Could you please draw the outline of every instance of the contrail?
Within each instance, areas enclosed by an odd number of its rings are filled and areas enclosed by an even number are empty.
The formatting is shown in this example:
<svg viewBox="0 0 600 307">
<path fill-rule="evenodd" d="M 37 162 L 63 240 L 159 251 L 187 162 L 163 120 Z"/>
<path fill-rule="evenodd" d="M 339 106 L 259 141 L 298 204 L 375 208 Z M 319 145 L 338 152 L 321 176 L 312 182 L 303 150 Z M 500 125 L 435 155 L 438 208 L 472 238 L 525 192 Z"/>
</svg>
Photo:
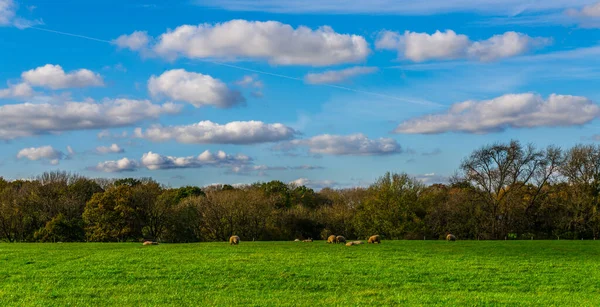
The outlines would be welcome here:
<svg viewBox="0 0 600 307">
<path fill-rule="evenodd" d="M 330 84 L 319 84 L 316 86 L 323 86 L 358 93 L 381 97 L 414 104 L 441 107 L 445 107 L 444 105 L 437 103 L 424 100 L 418 100 L 408 99 L 400 97 L 368 91 L 360 90 L 352 88 Z M 259 74 L 272 76 L 292 80 L 299 81 L 304 83 L 304 79 L 265 71 L 247 68 L 239 66 L 216 61 L 203 59 L 198 60 L 235 69 L 253 72 Z M 33 29 L 57 34 L 86 39 L 103 43 L 114 44 L 113 42 L 88 36 L 59 31 L 44 28 L 34 27 L 30 27 L 27 29 Z"/>
<path fill-rule="evenodd" d="M 82 38 L 90 40 L 95 41 L 112 44 L 112 42 L 111 41 L 99 39 L 87 36 L 80 35 L 64 32 L 47 29 L 43 28 L 35 27 L 29 27 L 27 28 L 32 29 L 44 31 L 58 34 L 70 36 L 75 37 Z"/>
</svg>

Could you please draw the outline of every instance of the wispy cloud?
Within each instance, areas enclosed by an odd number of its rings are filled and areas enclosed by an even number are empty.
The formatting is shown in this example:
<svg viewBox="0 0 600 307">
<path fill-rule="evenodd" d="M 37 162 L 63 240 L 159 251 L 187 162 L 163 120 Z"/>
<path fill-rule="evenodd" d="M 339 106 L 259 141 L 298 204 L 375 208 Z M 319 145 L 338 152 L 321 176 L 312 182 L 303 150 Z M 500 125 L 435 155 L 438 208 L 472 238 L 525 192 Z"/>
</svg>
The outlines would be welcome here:
<svg viewBox="0 0 600 307">
<path fill-rule="evenodd" d="M 538 1 L 506 0 L 484 0 L 474 1 L 452 0 L 430 0 L 426 1 L 398 0 L 347 1 L 343 0 L 264 0 L 260 1 L 248 0 L 196 0 L 197 5 L 220 8 L 235 11 L 260 11 L 292 14 L 315 13 L 360 14 L 368 14 L 373 13 L 395 15 L 428 15 L 452 12 L 473 12 L 497 15 L 517 15 L 526 12 L 542 12 L 554 10 L 562 10 L 591 4 L 595 0 L 560 0 Z"/>
</svg>

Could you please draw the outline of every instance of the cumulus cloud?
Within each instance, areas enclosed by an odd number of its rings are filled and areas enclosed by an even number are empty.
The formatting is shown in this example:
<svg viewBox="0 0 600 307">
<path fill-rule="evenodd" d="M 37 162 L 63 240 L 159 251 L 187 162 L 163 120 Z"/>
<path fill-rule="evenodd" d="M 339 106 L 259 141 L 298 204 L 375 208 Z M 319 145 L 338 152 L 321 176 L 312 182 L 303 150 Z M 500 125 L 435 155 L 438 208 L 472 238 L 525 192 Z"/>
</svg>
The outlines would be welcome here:
<svg viewBox="0 0 600 307">
<path fill-rule="evenodd" d="M 334 187 L 338 186 L 338 182 L 330 180 L 312 180 L 305 178 L 299 178 L 295 180 L 288 183 L 293 186 L 305 186 L 311 188 L 315 190 L 320 190 L 327 187 L 332 188 L 336 188 Z"/>
<path fill-rule="evenodd" d="M 145 31 L 136 31 L 131 34 L 127 35 L 121 35 L 116 39 L 111 42 L 116 45 L 120 48 L 126 48 L 134 51 L 138 51 L 142 50 L 147 49 L 151 39 Z"/>
<path fill-rule="evenodd" d="M 573 18 L 583 27 L 589 28 L 593 28 L 600 27 L 600 2 L 584 6 L 580 9 L 576 9 L 572 8 L 565 10 L 566 15 Z"/>
<path fill-rule="evenodd" d="M 404 52 L 404 56 L 409 59 L 418 62 L 433 59 L 456 59 L 464 56 L 464 52 L 470 43 L 469 38 L 465 35 L 459 35 L 450 29 L 444 32 L 437 31 L 433 34 L 409 32 L 410 31 L 405 32 L 404 37 L 404 44 L 405 48 Z"/>
<path fill-rule="evenodd" d="M 509 94 L 489 100 L 479 101 L 467 101 L 454 104 L 445 113 L 431 114 L 405 121 L 396 128 L 395 133 L 420 134 L 432 134 L 448 132 L 459 132 L 483 134 L 493 132 L 501 132 L 508 128 L 523 128 L 569 126 L 583 125 L 600 116 L 600 106 L 585 97 L 552 94 L 545 100 L 539 95 L 527 93 L 523 94 Z"/>
<path fill-rule="evenodd" d="M 449 181 L 449 177 L 432 173 L 426 173 L 428 174 L 423 174 L 412 176 L 417 180 L 422 182 L 423 184 L 430 185 L 438 183 L 448 183 Z"/>
<path fill-rule="evenodd" d="M 110 146 L 98 146 L 95 151 L 96 153 L 101 154 L 119 153 L 123 153 L 124 151 L 123 147 L 122 149 L 118 144 L 113 144 Z"/>
<path fill-rule="evenodd" d="M 46 65 L 22 73 L 22 79 L 26 81 L 29 85 L 44 87 L 52 89 L 79 88 L 85 87 L 100 86 L 104 85 L 102 77 L 98 74 L 86 69 L 80 69 L 66 73 L 60 65 L 45 64 Z"/>
<path fill-rule="evenodd" d="M 23 158 L 34 161 L 43 160 L 47 160 L 53 165 L 59 164 L 59 160 L 63 159 L 68 156 L 61 151 L 55 149 L 51 146 L 44 146 L 38 147 L 25 148 L 19 151 L 17 155 L 18 160 Z"/>
<path fill-rule="evenodd" d="M 242 79 L 235 82 L 236 85 L 246 88 L 252 88 L 255 90 L 250 94 L 254 97 L 259 98 L 263 97 L 263 93 L 262 90 L 264 86 L 263 81 L 259 80 L 258 75 L 254 74 L 252 75 L 247 75 L 242 78 Z"/>
<path fill-rule="evenodd" d="M 141 164 L 150 170 L 182 168 L 198 168 L 208 166 L 218 167 L 246 165 L 252 162 L 251 158 L 242 154 L 234 155 L 229 155 L 222 151 L 218 151 L 217 153 L 212 153 L 207 150 L 197 156 L 180 157 L 166 156 L 151 152 L 144 154 L 141 160 Z"/>
<path fill-rule="evenodd" d="M 266 60 L 273 64 L 284 65 L 303 65 L 322 66 L 363 61 L 371 53 L 367 42 L 362 36 L 336 33 L 331 27 L 324 26 L 315 30 L 302 26 L 297 28 L 275 21 L 258 21 L 232 20 L 227 22 L 214 24 L 182 25 L 159 36 L 155 45 L 151 47 L 156 55 L 168 58 L 184 57 L 191 58 L 217 58 L 226 60 L 240 58 L 249 58 Z M 129 48 L 125 42 L 130 41 L 130 36 L 126 36 L 121 39 L 123 45 Z"/>
<path fill-rule="evenodd" d="M 248 75 L 244 76 L 241 80 L 236 81 L 235 84 L 244 87 L 263 88 L 264 84 L 259 79 L 258 75 L 254 74 L 252 75 Z"/>
<path fill-rule="evenodd" d="M 516 56 L 522 54 L 527 53 L 529 50 L 545 46 L 551 43 L 550 39 L 538 37 L 534 38 L 517 32 L 507 32 L 502 35 L 496 35 L 486 40 L 475 42 L 471 45 L 469 47 L 467 51 L 469 57 L 477 59 L 481 61 L 493 61 L 499 59 Z"/>
<path fill-rule="evenodd" d="M 186 71 L 182 69 L 168 70 L 158 77 L 153 75 L 148 82 L 148 89 L 153 96 L 164 96 L 174 100 L 187 102 L 197 107 L 208 105 L 212 105 L 221 108 L 227 108 L 244 103 L 245 99 L 239 91 L 229 89 L 226 84 L 221 81 L 210 76 Z"/>
<path fill-rule="evenodd" d="M 566 10 L 565 12 L 569 15 L 573 16 L 594 17 L 600 17 L 600 2 L 598 2 L 594 4 L 587 5 L 580 9 L 581 10 L 571 8 Z"/>
<path fill-rule="evenodd" d="M 180 112 L 182 106 L 170 103 L 154 104 L 147 100 L 113 99 L 98 103 L 92 101 L 86 102 L 40 103 L 28 103 L 4 105 L 0 106 L 0 140 L 9 140 L 29 136 L 77 130 L 102 129 L 127 126 L 151 119 L 155 119 L 164 114 L 176 114 Z"/>
<path fill-rule="evenodd" d="M 346 80 L 359 75 L 370 74 L 375 72 L 379 69 L 375 67 L 352 67 L 347 69 L 337 70 L 330 70 L 320 73 L 310 73 L 305 76 L 304 79 L 306 83 L 315 84 L 325 84 L 340 83 L 346 81 Z"/>
<path fill-rule="evenodd" d="M 34 93 L 33 89 L 26 83 L 20 83 L 14 85 L 8 84 L 8 88 L 2 89 L 0 89 L 0 98 L 22 98 L 31 97 Z"/>
<path fill-rule="evenodd" d="M 382 31 L 378 36 L 376 43 L 376 49 L 398 50 L 400 56 L 416 62 L 420 62 L 430 60 L 441 60 L 468 59 L 486 62 L 519 55 L 529 52 L 531 50 L 545 46 L 551 43 L 551 39 L 539 37 L 533 37 L 520 33 L 510 31 L 500 35 L 496 35 L 486 40 L 477 41 L 473 42 L 465 35 L 458 34 L 451 30 L 447 30 L 443 32 L 437 31 L 432 34 L 411 32 L 407 31 L 402 35 L 396 32 L 388 31 Z"/>
<path fill-rule="evenodd" d="M 0 27 L 5 26 L 13 26 L 17 28 L 22 29 L 30 27 L 37 25 L 43 24 L 42 20 L 30 20 L 19 17 L 16 13 L 19 6 L 12 0 L 0 0 Z"/>
<path fill-rule="evenodd" d="M 119 160 L 113 161 L 107 161 L 98 163 L 97 166 L 93 167 L 92 170 L 109 173 L 126 172 L 134 171 L 139 168 L 139 164 L 137 161 L 128 159 L 129 158 L 124 158 Z"/>
<path fill-rule="evenodd" d="M 133 171 L 143 167 L 149 170 L 180 169 L 189 168 L 214 167 L 227 167 L 232 168 L 244 166 L 252 164 L 252 158 L 242 154 L 230 155 L 222 151 L 214 153 L 207 150 L 197 156 L 178 157 L 162 155 L 151 151 L 144 154 L 140 161 L 132 159 L 125 158 L 115 161 L 104 161 L 91 169 L 103 172 L 118 172 Z"/>
<path fill-rule="evenodd" d="M 280 123 L 271 124 L 267 124 L 260 121 L 241 121 L 231 122 L 223 125 L 207 121 L 202 121 L 196 124 L 181 126 L 169 126 L 165 127 L 159 126 L 150 127 L 144 131 L 140 128 L 136 129 L 135 136 L 153 141 L 163 141 L 174 140 L 180 143 L 193 144 L 252 144 L 274 142 L 291 139 L 298 133 L 294 130 Z"/>
<path fill-rule="evenodd" d="M 370 139 L 366 136 L 362 134 L 357 134 L 344 136 L 324 134 L 307 139 L 292 140 L 275 146 L 275 149 L 282 150 L 292 150 L 301 147 L 307 147 L 311 153 L 319 154 L 338 155 L 368 156 L 375 155 L 384 155 L 397 154 L 402 152 L 401 146 L 393 139 L 389 138 Z"/>
</svg>

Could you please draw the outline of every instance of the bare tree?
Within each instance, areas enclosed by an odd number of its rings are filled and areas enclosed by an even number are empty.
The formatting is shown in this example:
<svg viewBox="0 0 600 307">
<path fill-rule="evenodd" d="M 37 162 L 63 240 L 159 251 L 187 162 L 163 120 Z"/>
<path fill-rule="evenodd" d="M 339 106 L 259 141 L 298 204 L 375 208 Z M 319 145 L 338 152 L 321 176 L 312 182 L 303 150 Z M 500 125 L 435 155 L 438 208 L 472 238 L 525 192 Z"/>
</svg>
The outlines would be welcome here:
<svg viewBox="0 0 600 307">
<path fill-rule="evenodd" d="M 499 225 L 506 214 L 503 209 L 503 205 L 506 198 L 515 191 L 534 181 L 540 184 L 547 181 L 549 177 L 545 154 L 537 149 L 531 143 L 524 147 L 517 141 L 512 140 L 509 144 L 496 144 L 485 146 L 475 151 L 461 163 L 462 178 L 473 185 L 477 200 L 483 202 L 489 214 L 492 238 L 500 239 Z"/>
</svg>

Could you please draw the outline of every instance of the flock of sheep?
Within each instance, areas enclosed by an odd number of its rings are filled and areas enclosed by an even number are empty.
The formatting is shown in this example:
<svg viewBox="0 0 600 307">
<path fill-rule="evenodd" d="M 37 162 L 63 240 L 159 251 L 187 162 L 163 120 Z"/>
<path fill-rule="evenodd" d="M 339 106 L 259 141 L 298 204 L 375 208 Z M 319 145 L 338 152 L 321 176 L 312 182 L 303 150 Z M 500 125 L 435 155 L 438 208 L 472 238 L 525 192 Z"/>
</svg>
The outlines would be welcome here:
<svg viewBox="0 0 600 307">
<path fill-rule="evenodd" d="M 345 243 L 346 246 L 350 246 L 364 244 L 364 242 L 360 241 L 351 241 L 347 242 L 344 236 L 338 235 L 339 236 L 334 235 L 330 235 L 327 239 L 327 244 L 332 244 Z M 379 235 L 372 235 L 367 241 L 368 243 L 377 244 L 381 244 L 381 239 Z M 230 245 L 238 245 L 240 242 L 240 237 L 236 235 L 232 235 L 229 240 Z M 446 239 L 448 241 L 456 241 L 456 237 L 452 234 L 447 234 Z M 144 241 L 142 245 L 157 245 L 159 242 L 148 241 Z M 312 238 L 303 240 L 297 239 L 296 238 L 295 242 L 313 242 Z"/>
</svg>

